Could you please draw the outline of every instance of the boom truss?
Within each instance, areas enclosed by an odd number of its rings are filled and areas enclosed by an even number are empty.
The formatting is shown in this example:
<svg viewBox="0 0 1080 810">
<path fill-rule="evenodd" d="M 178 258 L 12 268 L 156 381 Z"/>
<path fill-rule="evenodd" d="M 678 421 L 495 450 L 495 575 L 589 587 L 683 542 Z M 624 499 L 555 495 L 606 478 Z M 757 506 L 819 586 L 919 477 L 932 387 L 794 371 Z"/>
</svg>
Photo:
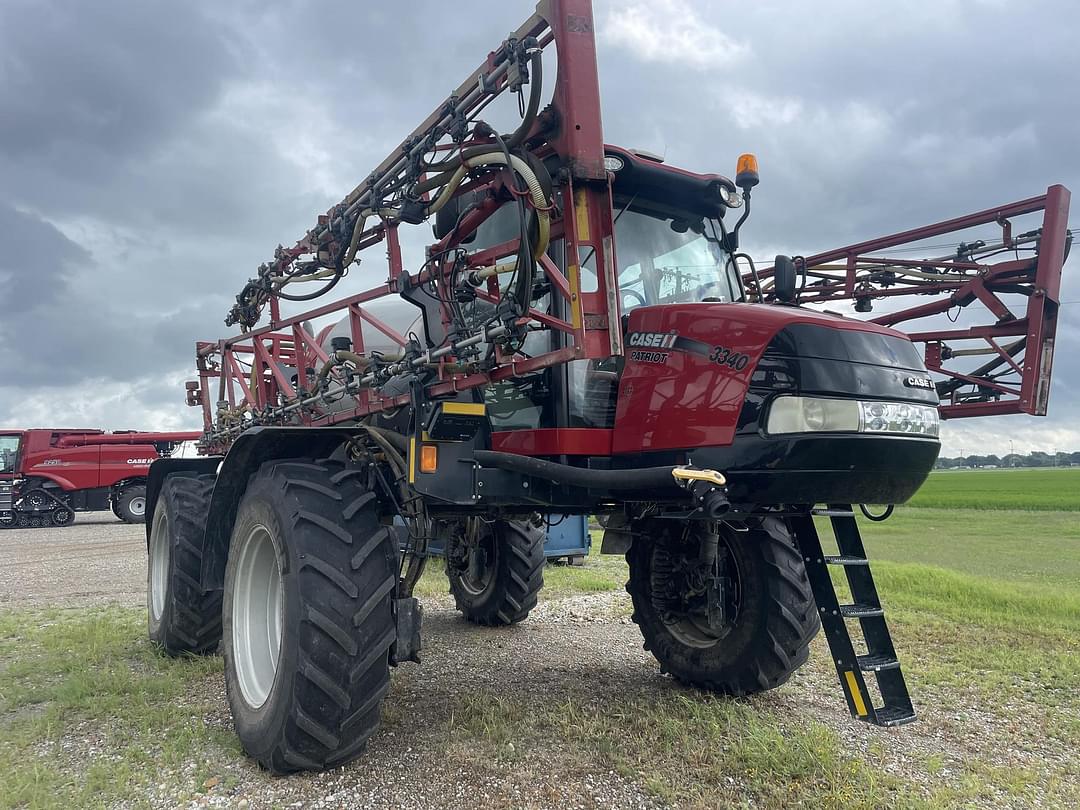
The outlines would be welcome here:
<svg viewBox="0 0 1080 810">
<path fill-rule="evenodd" d="M 1063 266 L 1073 239 L 1067 228 L 1070 194 L 1064 186 L 1054 184 L 1045 194 L 961 217 L 797 259 L 804 281 L 798 302 L 817 306 L 852 301 L 856 312 L 870 312 L 877 300 L 891 308 L 871 321 L 905 331 L 913 341 L 923 346 L 926 366 L 936 377 L 942 417 L 952 418 L 1021 413 L 1043 416 L 1047 411 Z M 928 240 L 955 235 L 986 224 L 999 228 L 999 238 L 960 242 L 951 255 L 928 259 L 897 258 L 897 254 Z M 1038 227 L 1014 235 L 1014 219 L 1042 214 Z M 758 273 L 767 296 L 774 268 Z M 908 305 L 911 296 L 935 296 L 935 300 L 922 304 Z M 942 327 L 941 318 L 948 315 L 956 326 Z M 744 282 L 754 285 L 753 274 L 745 275 Z"/>
</svg>

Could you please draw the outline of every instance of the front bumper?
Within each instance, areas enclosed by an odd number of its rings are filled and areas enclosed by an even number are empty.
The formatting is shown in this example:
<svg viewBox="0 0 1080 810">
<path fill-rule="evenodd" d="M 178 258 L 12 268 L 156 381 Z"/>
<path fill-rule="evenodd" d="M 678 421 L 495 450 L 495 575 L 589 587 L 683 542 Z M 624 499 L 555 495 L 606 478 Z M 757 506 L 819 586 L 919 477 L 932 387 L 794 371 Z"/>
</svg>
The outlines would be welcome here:
<svg viewBox="0 0 1080 810">
<path fill-rule="evenodd" d="M 917 491 L 933 467 L 940 449 L 940 442 L 934 438 L 890 435 L 842 434 L 795 435 L 772 437 L 745 434 L 737 437 L 731 446 L 701 448 L 686 452 L 687 461 L 694 466 L 721 471 L 728 480 L 728 494 L 732 503 L 763 505 L 833 503 L 897 504 L 905 502 Z"/>
</svg>

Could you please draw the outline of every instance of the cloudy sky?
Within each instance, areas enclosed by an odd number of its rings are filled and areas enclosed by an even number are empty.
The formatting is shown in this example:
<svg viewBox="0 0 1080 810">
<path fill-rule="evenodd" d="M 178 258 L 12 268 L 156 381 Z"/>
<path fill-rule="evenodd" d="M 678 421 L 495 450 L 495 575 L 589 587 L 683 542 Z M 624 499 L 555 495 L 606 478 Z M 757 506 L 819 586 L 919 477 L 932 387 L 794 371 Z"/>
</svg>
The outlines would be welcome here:
<svg viewBox="0 0 1080 810">
<path fill-rule="evenodd" d="M 182 381 L 191 375 L 194 339 L 219 338 L 231 296 L 280 241 L 290 243 L 357 182 L 532 10 L 529 2 L 307 2 L 303 0 L 206 2 L 4 0 L 0 5 L 0 361 L 0 425 L 65 425 L 162 429 L 198 427 L 198 412 L 183 406 Z M 1054 181 L 1080 191 L 1079 10 L 1074 1 L 917 0 L 896 4 L 820 0 L 816 3 L 685 0 L 596 0 L 606 139 L 664 154 L 668 161 L 697 170 L 730 173 L 739 152 L 757 152 L 764 177 L 743 243 L 753 254 L 808 253 L 1042 193 Z M 1040 449 L 1080 450 L 1080 267 L 1075 257 L 1067 268 L 1050 418 L 1003 417 L 955 422 L 946 427 L 945 454 Z M 1080 200 L 1069 221 L 1080 225 Z"/>
</svg>

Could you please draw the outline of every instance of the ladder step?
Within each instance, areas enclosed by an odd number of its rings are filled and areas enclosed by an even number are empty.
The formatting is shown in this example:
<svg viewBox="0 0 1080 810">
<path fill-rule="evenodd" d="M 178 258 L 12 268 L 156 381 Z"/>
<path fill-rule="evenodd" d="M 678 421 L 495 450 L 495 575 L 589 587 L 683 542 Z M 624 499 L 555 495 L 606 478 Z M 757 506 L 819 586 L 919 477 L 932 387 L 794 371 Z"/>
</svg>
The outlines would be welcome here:
<svg viewBox="0 0 1080 810">
<path fill-rule="evenodd" d="M 886 706 L 874 709 L 875 724 L 886 727 L 893 727 L 907 724 L 915 721 L 918 718 L 913 708 L 903 706 Z"/>
<path fill-rule="evenodd" d="M 841 615 L 846 618 L 867 618 L 884 616 L 884 612 L 882 608 L 867 604 L 853 604 L 839 605 Z"/>
<path fill-rule="evenodd" d="M 826 564 L 844 566 L 868 566 L 869 562 L 866 558 L 853 556 L 842 555 L 838 556 L 834 555 L 830 556 L 828 555 L 823 558 Z"/>
<path fill-rule="evenodd" d="M 818 508 L 811 511 L 811 514 L 815 516 L 828 517 L 854 517 L 855 515 L 854 511 L 849 510 L 823 509 Z"/>
<path fill-rule="evenodd" d="M 891 656 L 878 654 L 869 654 L 857 656 L 858 665 L 860 669 L 865 672 L 874 672 L 886 670 L 895 669 L 899 667 L 899 661 L 895 658 Z"/>
</svg>

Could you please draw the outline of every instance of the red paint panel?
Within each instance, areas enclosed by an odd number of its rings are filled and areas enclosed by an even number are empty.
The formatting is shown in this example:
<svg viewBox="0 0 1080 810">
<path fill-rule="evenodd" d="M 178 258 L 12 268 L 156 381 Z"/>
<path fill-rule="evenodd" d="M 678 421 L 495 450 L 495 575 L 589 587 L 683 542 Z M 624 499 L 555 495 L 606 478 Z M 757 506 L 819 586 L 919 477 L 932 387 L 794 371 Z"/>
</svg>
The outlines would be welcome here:
<svg viewBox="0 0 1080 810">
<path fill-rule="evenodd" d="M 634 360 L 635 347 L 627 344 L 625 369 L 621 379 L 616 415 L 613 453 L 623 453 L 727 445 L 732 442 L 752 372 L 769 342 L 780 329 L 794 323 L 822 324 L 834 329 L 900 335 L 896 331 L 868 323 L 800 309 L 742 304 L 710 304 L 703 303 L 637 308 L 631 313 L 628 333 L 672 333 L 713 347 L 721 346 L 733 353 L 745 354 L 750 360 L 741 371 L 709 360 L 708 355 L 673 349 L 640 348 L 646 353 L 667 355 L 664 363 Z"/>
<path fill-rule="evenodd" d="M 151 462 L 159 457 L 152 444 L 109 444 L 106 440 L 117 434 L 93 433 L 89 431 L 69 431 L 27 430 L 19 471 L 20 476 L 44 478 L 55 482 L 66 491 L 71 491 L 110 486 L 122 480 L 147 476 Z M 67 442 L 79 440 L 96 443 L 70 447 L 54 446 L 63 439 L 55 436 L 66 437 Z M 188 436 L 192 434 L 145 434 L 155 436 Z"/>
<path fill-rule="evenodd" d="M 557 455 L 579 455 L 602 456 L 611 455 L 613 430 L 607 429 L 580 428 L 565 428 L 496 432 L 492 434 L 492 450 L 534 456 Z"/>
<path fill-rule="evenodd" d="M 150 463 L 159 457 L 153 445 L 127 445 L 129 446 L 103 447 L 101 456 L 99 482 L 98 486 L 107 487 L 125 479 L 137 477 L 146 477 L 149 472 Z"/>
</svg>

